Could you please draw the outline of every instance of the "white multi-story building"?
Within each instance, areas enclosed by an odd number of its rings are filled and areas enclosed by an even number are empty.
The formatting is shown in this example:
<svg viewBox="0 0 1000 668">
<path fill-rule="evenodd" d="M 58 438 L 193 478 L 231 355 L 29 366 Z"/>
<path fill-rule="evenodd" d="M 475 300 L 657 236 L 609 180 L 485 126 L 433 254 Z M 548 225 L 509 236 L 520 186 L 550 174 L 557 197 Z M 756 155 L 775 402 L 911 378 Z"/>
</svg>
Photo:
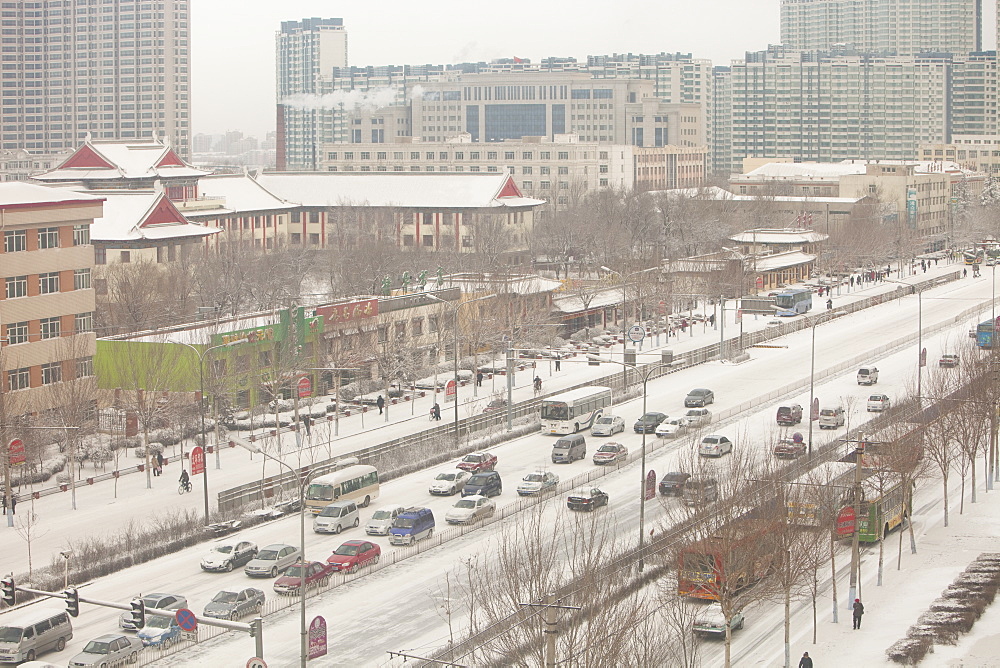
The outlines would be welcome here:
<svg viewBox="0 0 1000 668">
<path fill-rule="evenodd" d="M 315 169 L 317 161 L 316 150 L 321 144 L 335 140 L 343 131 L 343 112 L 322 96 L 331 94 L 334 68 L 347 66 L 347 33 L 340 18 L 308 18 L 301 21 L 284 21 L 276 37 L 278 146 L 277 169 Z"/>
<path fill-rule="evenodd" d="M 24 149 L 32 153 L 55 154 L 72 151 L 87 139 L 133 139 L 165 136 L 183 158 L 190 155 L 190 0 L 38 0 L 34 2 L 3 2 L 3 59 L 0 65 L 4 91 L 0 106 L 0 149 Z"/>
<path fill-rule="evenodd" d="M 781 0 L 781 43 L 791 49 L 828 51 L 839 46 L 846 46 L 865 52 L 901 55 L 915 55 L 928 52 L 962 54 L 979 51 L 982 46 L 982 0 Z"/>
</svg>

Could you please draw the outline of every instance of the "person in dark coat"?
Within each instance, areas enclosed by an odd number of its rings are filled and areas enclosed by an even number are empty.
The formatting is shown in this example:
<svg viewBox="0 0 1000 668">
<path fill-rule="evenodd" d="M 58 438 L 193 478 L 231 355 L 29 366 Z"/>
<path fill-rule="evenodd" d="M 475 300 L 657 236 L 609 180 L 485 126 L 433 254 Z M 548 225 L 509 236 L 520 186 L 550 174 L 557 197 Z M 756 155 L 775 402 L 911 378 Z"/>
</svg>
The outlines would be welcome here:
<svg viewBox="0 0 1000 668">
<path fill-rule="evenodd" d="M 433 419 L 438 421 L 441 420 L 441 411 L 439 403 L 435 403 L 432 408 L 432 413 Z"/>
<path fill-rule="evenodd" d="M 383 414 L 383 409 L 385 405 L 385 401 L 382 395 L 378 395 L 376 402 L 376 404 L 379 410 L 379 414 Z"/>
<path fill-rule="evenodd" d="M 480 370 L 476 375 L 476 385 L 481 387 L 484 376 L 482 372 Z"/>
<path fill-rule="evenodd" d="M 555 371 L 560 371 L 561 369 L 561 358 L 557 357 L 556 356 L 555 363 Z"/>
<path fill-rule="evenodd" d="M 307 436 L 311 435 L 311 419 L 307 414 L 302 418 L 302 422 Z"/>
<path fill-rule="evenodd" d="M 154 462 L 155 464 L 153 472 L 156 477 L 162 474 L 162 471 L 164 460 L 162 452 L 157 451 L 154 456 Z"/>
<path fill-rule="evenodd" d="M 12 493 L 10 502 L 11 514 L 16 514 L 17 494 Z"/>
<path fill-rule="evenodd" d="M 856 598 L 853 607 L 853 629 L 860 629 L 861 625 L 862 617 L 864 613 L 864 606 L 860 599 Z"/>
<path fill-rule="evenodd" d="M 813 663 L 812 659 L 807 652 L 804 653 L 798 665 L 798 668 L 813 668 Z"/>
</svg>

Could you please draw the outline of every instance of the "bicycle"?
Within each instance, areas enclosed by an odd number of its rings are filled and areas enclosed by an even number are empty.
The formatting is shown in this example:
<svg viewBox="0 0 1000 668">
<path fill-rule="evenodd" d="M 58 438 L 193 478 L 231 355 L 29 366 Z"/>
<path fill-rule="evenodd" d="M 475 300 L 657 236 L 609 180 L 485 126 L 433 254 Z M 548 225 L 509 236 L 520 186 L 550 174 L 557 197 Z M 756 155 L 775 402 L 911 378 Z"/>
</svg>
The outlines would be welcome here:
<svg viewBox="0 0 1000 668">
<path fill-rule="evenodd" d="M 193 488 L 192 484 L 189 479 L 189 481 L 179 484 L 178 489 L 178 494 L 182 495 L 185 493 L 191 492 Z"/>
</svg>

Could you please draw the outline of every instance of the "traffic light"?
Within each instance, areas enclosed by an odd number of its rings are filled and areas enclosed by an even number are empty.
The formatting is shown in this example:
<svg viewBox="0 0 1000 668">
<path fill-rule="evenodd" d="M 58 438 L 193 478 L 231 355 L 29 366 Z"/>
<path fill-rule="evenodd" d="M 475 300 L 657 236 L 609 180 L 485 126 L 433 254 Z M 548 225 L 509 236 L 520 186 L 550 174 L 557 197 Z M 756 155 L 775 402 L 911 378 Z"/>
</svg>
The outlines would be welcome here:
<svg viewBox="0 0 1000 668">
<path fill-rule="evenodd" d="M 261 630 L 262 622 L 262 618 L 255 618 L 249 625 L 249 634 L 251 638 L 256 638 L 259 634 Z"/>
<path fill-rule="evenodd" d="M 64 591 L 67 613 L 73 617 L 77 617 L 79 614 L 79 595 L 76 588 L 69 588 Z"/>
<path fill-rule="evenodd" d="M 2 599 L 5 604 L 12 607 L 15 603 L 15 585 L 13 575 L 10 575 L 0 580 L 0 589 L 2 589 Z"/>
<path fill-rule="evenodd" d="M 145 605 L 143 599 L 134 599 L 131 601 L 132 615 L 132 624 L 137 629 L 142 629 L 145 625 Z"/>
</svg>

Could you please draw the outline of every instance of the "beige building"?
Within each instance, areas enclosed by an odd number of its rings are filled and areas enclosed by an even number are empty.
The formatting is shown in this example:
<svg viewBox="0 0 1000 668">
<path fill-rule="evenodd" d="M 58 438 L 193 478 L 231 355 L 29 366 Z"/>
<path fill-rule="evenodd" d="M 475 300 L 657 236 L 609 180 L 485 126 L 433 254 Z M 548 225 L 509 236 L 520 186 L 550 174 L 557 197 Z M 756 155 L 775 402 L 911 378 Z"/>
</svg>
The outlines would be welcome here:
<svg viewBox="0 0 1000 668">
<path fill-rule="evenodd" d="M 93 375 L 95 293 L 91 285 L 95 251 L 90 240 L 91 225 L 102 213 L 103 197 L 27 183 L 1 183 L 0 188 L 0 214 L 3 218 L 3 244 L 0 248 L 0 272 L 5 284 L 0 300 L 2 390 L 5 394 L 5 410 L 13 414 L 40 413 L 55 407 L 63 394 L 54 390 L 55 386 Z"/>
<path fill-rule="evenodd" d="M 950 144 L 926 144 L 920 146 L 918 157 L 920 161 L 943 163 L 955 163 L 963 169 L 984 174 L 995 174 L 1000 173 L 1000 136 L 994 135 L 983 135 L 973 136 L 954 136 Z"/>
</svg>

